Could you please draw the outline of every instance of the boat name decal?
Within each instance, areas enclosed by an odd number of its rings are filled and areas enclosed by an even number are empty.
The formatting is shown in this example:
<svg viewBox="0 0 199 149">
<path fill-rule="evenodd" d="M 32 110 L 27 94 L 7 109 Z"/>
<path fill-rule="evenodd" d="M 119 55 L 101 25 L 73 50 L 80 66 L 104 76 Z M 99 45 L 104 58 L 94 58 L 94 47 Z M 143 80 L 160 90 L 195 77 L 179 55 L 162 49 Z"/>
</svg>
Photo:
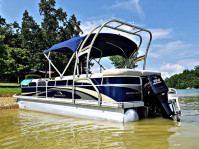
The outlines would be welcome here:
<svg viewBox="0 0 199 149">
<path fill-rule="evenodd" d="M 127 96 L 129 94 L 140 94 L 140 92 L 126 92 Z"/>
</svg>

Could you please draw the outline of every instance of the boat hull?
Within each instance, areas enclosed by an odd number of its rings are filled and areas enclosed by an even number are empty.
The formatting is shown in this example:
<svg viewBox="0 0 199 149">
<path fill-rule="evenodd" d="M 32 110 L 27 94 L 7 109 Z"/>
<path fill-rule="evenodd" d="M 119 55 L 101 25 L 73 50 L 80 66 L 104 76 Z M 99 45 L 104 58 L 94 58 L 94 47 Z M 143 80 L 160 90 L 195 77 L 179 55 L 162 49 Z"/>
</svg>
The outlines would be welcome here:
<svg viewBox="0 0 199 149">
<path fill-rule="evenodd" d="M 99 106 L 82 105 L 76 104 L 59 103 L 39 102 L 31 101 L 23 99 L 24 100 L 18 100 L 17 102 L 19 106 L 20 109 L 30 110 L 35 111 L 49 113 L 61 115 L 65 116 L 76 117 L 94 119 L 98 119 L 111 121 L 120 122 L 129 122 L 136 121 L 139 119 L 138 115 L 136 111 L 132 109 L 127 110 L 129 111 L 124 112 L 124 109 L 120 108 L 101 107 Z"/>
</svg>

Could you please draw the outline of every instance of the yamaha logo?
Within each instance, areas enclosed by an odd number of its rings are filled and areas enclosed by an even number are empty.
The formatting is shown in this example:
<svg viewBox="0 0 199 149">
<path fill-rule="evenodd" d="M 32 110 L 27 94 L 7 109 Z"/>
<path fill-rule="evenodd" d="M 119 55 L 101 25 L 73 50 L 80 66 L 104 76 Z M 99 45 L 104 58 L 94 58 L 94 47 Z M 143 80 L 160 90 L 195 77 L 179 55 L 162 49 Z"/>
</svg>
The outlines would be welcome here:
<svg viewBox="0 0 199 149">
<path fill-rule="evenodd" d="M 158 78 L 153 80 L 153 85 L 158 84 L 163 82 L 159 79 L 161 78 Z"/>
</svg>

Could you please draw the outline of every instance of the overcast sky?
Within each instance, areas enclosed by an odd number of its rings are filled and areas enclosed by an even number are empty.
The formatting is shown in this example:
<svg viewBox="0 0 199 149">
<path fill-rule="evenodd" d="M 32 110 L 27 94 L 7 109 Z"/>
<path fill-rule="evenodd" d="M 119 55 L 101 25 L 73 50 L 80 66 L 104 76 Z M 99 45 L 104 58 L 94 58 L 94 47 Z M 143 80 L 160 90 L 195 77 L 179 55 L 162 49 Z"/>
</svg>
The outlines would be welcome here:
<svg viewBox="0 0 199 149">
<path fill-rule="evenodd" d="M 130 23 L 134 22 L 135 24 L 151 31 L 153 35 L 153 40 L 148 55 L 146 69 L 161 71 L 164 78 L 177 73 L 181 73 L 184 69 L 193 69 L 195 65 L 199 65 L 199 7 L 199 0 L 100 0 L 96 1 L 90 0 L 56 0 L 56 7 L 62 7 L 67 12 L 68 16 L 75 14 L 77 19 L 81 21 L 81 27 L 85 34 L 89 32 L 94 27 L 111 19 L 118 19 Z M 7 23 L 11 23 L 15 21 L 21 23 L 23 12 L 27 9 L 29 13 L 39 25 L 42 19 L 39 14 L 38 7 L 39 0 L 0 0 L 0 15 L 6 19 Z"/>
</svg>

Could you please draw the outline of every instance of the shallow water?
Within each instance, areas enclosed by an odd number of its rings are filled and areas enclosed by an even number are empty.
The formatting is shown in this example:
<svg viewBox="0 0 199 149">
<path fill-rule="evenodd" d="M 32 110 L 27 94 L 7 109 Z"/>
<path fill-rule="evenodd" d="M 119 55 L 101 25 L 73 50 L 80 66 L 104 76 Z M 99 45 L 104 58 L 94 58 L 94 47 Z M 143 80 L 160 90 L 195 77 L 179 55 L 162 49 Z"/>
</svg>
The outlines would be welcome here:
<svg viewBox="0 0 199 149">
<path fill-rule="evenodd" d="M 156 148 L 160 149 L 169 148 L 192 148 L 194 149 L 199 147 L 199 100 L 198 96 L 192 97 L 180 96 L 180 103 L 182 111 L 181 122 L 176 122 L 162 118 L 148 119 L 144 119 L 137 122 L 123 124 L 106 121 L 102 121 L 83 119 L 59 116 L 55 115 L 16 109 L 8 110 L 0 110 L 0 148 L 72 148 L 142 148 Z"/>
</svg>

